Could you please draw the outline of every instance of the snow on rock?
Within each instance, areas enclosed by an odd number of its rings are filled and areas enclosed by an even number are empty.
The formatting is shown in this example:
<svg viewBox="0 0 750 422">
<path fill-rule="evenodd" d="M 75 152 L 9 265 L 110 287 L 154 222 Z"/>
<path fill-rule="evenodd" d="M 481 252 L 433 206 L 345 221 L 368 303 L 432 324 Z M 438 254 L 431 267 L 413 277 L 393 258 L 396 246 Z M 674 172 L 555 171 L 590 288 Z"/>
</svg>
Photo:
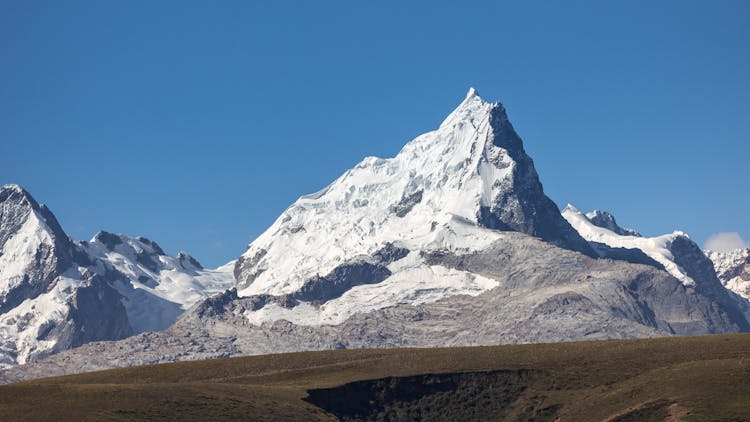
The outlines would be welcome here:
<svg viewBox="0 0 750 422">
<path fill-rule="evenodd" d="M 714 264 L 714 268 L 719 279 L 726 288 L 732 291 L 745 299 L 750 301 L 750 249 L 744 248 L 725 252 L 721 252 L 706 250 L 705 253 Z"/>
<path fill-rule="evenodd" d="M 71 264 L 71 247 L 69 239 L 62 231 L 54 217 L 45 206 L 41 206 L 24 190 L 16 185 L 6 185 L 0 188 L 0 314 L 16 306 L 27 297 L 34 297 L 48 290 L 53 285 L 55 278 Z"/>
<path fill-rule="evenodd" d="M 49 229 L 44 222 L 36 212 L 31 212 L 15 234 L 8 239 L 3 246 L 0 258 L 0 296 L 7 296 L 9 292 L 18 287 L 24 282 L 24 277 L 31 266 L 37 263 L 37 253 L 46 246 L 53 243 L 53 238 Z"/>
<path fill-rule="evenodd" d="M 635 230 L 623 228 L 618 225 L 614 217 L 611 213 L 604 211 L 596 210 L 585 214 L 586 218 L 593 224 L 599 227 L 605 228 L 619 235 L 642 237 L 642 235 Z"/>
<path fill-rule="evenodd" d="M 257 325 L 282 319 L 301 326 L 334 325 L 342 323 L 357 313 L 364 313 L 405 303 L 414 305 L 432 302 L 451 296 L 462 295 L 475 296 L 498 286 L 498 282 L 479 275 L 440 266 L 426 265 L 417 255 L 412 253 L 406 258 L 393 263 L 389 267 L 393 275 L 378 283 L 355 286 L 339 297 L 325 302 L 319 306 L 305 302 L 290 308 L 274 303 L 269 304 L 256 311 L 249 311 L 244 314 L 250 323 Z"/>
<path fill-rule="evenodd" d="M 641 236 L 631 230 L 630 234 L 621 228 L 621 235 L 612 230 L 620 227 L 602 227 L 591 221 L 589 216 L 593 217 L 603 214 L 597 212 L 584 214 L 570 204 L 562 212 L 563 217 L 574 227 L 583 238 L 590 242 L 594 242 L 616 248 L 636 249 L 640 250 L 664 267 L 664 269 L 687 286 L 695 286 L 695 280 L 688 275 L 687 271 L 675 262 L 676 260 L 671 247 L 675 240 L 681 238 L 690 239 L 685 233 L 678 231 L 672 233 L 650 238 Z M 600 256 L 607 256 L 603 251 Z"/>
<path fill-rule="evenodd" d="M 167 256 L 157 243 L 143 237 L 134 238 L 100 231 L 90 242 L 79 242 L 80 246 L 91 259 L 94 264 L 88 267 L 94 272 L 109 279 L 111 283 L 123 297 L 122 301 L 128 315 L 131 325 L 136 333 L 166 329 L 186 309 L 195 303 L 217 293 L 223 292 L 235 284 L 232 272 L 234 261 L 217 269 L 205 269 L 193 258 L 182 251 L 175 257 Z"/>
<path fill-rule="evenodd" d="M 42 352 L 53 349 L 57 344 L 56 339 L 39 340 L 39 334 L 45 332 L 45 327 L 52 326 L 66 318 L 69 310 L 67 304 L 75 291 L 81 284 L 81 279 L 75 273 L 73 277 L 60 277 L 51 291 L 42 294 L 33 299 L 28 299 L 9 311 L 0 316 L 0 368 L 26 363 L 35 352 Z"/>
</svg>

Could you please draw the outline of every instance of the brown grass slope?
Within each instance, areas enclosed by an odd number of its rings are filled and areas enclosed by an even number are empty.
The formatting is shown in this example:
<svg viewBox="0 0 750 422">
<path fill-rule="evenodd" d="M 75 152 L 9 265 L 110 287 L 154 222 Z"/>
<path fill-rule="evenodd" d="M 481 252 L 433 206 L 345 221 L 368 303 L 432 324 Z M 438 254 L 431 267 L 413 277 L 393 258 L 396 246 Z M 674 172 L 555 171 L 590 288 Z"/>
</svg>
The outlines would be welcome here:
<svg viewBox="0 0 750 422">
<path fill-rule="evenodd" d="M 339 418 L 445 419 L 601 421 L 656 420 L 750 420 L 750 334 L 463 348 L 321 351 L 175 363 L 110 370 L 0 386 L 0 420 L 219 420 L 334 420 Z M 368 408 L 354 411 L 341 408 L 361 402 L 369 403 Z M 325 410 L 305 400 L 323 396 Z"/>
</svg>

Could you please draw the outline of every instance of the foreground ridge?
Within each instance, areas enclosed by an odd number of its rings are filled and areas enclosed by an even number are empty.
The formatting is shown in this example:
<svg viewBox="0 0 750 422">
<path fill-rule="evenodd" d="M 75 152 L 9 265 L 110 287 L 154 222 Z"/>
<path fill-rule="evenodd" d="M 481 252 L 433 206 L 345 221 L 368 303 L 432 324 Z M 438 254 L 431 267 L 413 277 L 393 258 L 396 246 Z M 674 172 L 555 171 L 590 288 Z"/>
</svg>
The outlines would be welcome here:
<svg viewBox="0 0 750 422">
<path fill-rule="evenodd" d="M 618 418 L 636 420 L 694 419 L 699 420 L 746 420 L 750 418 L 750 369 L 742 362 L 750 345 L 750 334 L 712 336 L 485 347 L 332 351 L 283 354 L 138 367 L 0 386 L 0 420 L 80 419 L 92 414 L 118 419 L 176 418 L 188 420 L 235 420 L 240 419 L 295 420 L 456 419 L 598 421 Z"/>
</svg>

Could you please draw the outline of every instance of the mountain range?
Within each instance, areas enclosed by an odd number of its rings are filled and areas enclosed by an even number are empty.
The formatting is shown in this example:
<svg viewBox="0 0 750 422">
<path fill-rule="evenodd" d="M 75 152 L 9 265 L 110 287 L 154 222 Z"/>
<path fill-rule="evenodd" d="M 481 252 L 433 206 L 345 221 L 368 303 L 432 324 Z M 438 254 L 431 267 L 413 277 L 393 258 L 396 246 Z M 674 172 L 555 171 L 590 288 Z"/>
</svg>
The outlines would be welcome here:
<svg viewBox="0 0 750 422">
<path fill-rule="evenodd" d="M 750 331 L 750 251 L 705 252 L 682 231 L 650 238 L 619 226 L 611 213 L 599 211 L 584 214 L 571 205 L 561 211 L 545 194 L 533 163 L 501 104 L 486 102 L 473 89 L 439 127 L 412 140 L 392 159 L 367 157 L 321 191 L 300 197 L 234 261 L 214 270 L 205 269 L 185 252 L 170 258 L 152 240 L 100 232 L 90 241 L 74 241 L 67 236 L 50 211 L 17 185 L 5 185 L 0 194 L 0 364 L 8 368 L 0 374 L 5 381 L 147 363 L 318 349 L 458 346 L 705 334 Z"/>
<path fill-rule="evenodd" d="M 215 270 L 205 270 L 193 257 L 181 252 L 175 257 L 166 256 L 158 244 L 144 237 L 133 238 L 101 231 L 90 241 L 75 241 L 67 236 L 49 209 L 37 203 L 29 193 L 17 185 L 5 185 L 0 190 L 0 367 L 21 364 L 92 341 L 121 339 L 142 332 L 167 328 L 187 307 L 212 294 L 223 291 L 232 285 L 231 265 Z"/>
</svg>

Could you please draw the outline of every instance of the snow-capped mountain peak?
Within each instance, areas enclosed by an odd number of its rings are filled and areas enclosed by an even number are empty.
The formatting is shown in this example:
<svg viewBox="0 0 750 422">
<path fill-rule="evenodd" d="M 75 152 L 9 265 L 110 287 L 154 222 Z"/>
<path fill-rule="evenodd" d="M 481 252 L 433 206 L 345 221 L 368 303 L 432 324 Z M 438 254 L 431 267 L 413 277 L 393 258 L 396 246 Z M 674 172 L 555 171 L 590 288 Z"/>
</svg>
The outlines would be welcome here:
<svg viewBox="0 0 750 422">
<path fill-rule="evenodd" d="M 522 141 L 513 128 L 502 105 L 484 101 L 473 89 L 436 130 L 424 134 L 407 143 L 393 159 L 367 157 L 320 192 L 301 197 L 284 212 L 269 229 L 256 239 L 238 261 L 235 271 L 240 295 L 290 295 L 303 290 L 314 280 L 325 279 L 343 268 L 350 268 L 391 245 L 407 251 L 407 255 L 392 261 L 375 261 L 386 280 L 378 286 L 390 285 L 390 299 L 382 306 L 406 300 L 413 303 L 421 301 L 422 282 L 448 277 L 434 272 L 418 255 L 424 250 L 446 250 L 464 253 L 484 247 L 502 237 L 502 231 L 518 231 L 532 235 L 562 247 L 594 255 L 588 244 L 560 215 L 558 208 L 544 193 L 531 159 L 524 151 Z M 460 275 L 466 279 L 451 287 L 451 294 L 482 291 L 493 283 L 477 284 L 475 276 Z M 415 282 L 408 286 L 401 280 L 410 271 Z M 368 290 L 368 286 L 352 286 L 352 292 Z M 355 283 L 373 284 L 359 279 Z M 362 291 L 359 298 L 370 297 Z"/>
</svg>

